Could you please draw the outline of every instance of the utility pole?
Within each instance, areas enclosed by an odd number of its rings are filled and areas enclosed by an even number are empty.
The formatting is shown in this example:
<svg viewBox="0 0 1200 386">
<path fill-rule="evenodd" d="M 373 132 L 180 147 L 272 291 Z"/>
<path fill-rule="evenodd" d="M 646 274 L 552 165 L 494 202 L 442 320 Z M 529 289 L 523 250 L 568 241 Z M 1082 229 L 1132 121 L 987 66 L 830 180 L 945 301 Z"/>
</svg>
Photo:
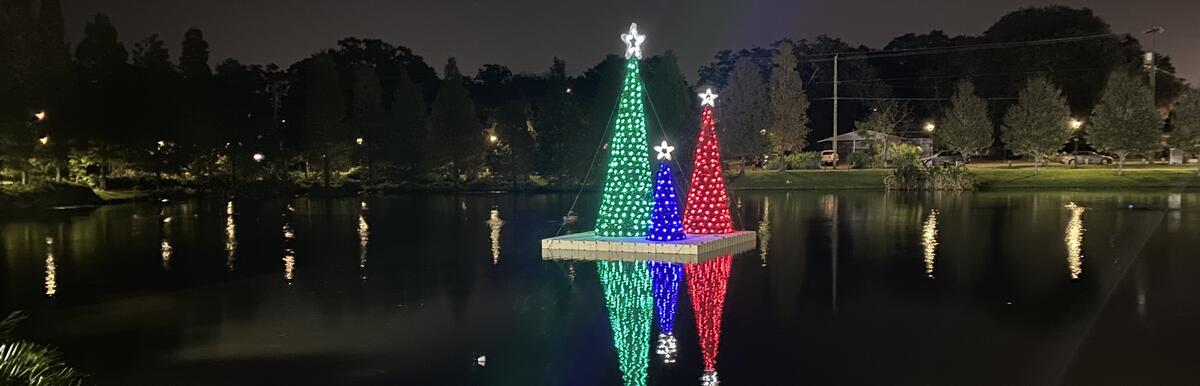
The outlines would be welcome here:
<svg viewBox="0 0 1200 386">
<path fill-rule="evenodd" d="M 838 142 L 837 138 L 838 134 L 838 88 L 839 84 L 838 77 L 838 68 L 839 58 L 838 54 L 835 54 L 833 63 L 833 115 L 832 126 L 833 132 L 832 149 L 835 157 L 834 166 L 834 170 L 836 170 L 841 157 L 838 152 Z"/>
<path fill-rule="evenodd" d="M 1151 48 L 1149 52 L 1145 54 L 1144 61 L 1148 67 L 1150 76 L 1149 77 L 1149 83 L 1151 91 L 1151 95 L 1152 107 L 1157 109 L 1156 98 L 1156 80 L 1157 76 L 1156 55 L 1156 36 L 1166 31 L 1162 26 L 1155 26 L 1146 30 L 1144 34 L 1150 35 L 1151 39 Z"/>
</svg>

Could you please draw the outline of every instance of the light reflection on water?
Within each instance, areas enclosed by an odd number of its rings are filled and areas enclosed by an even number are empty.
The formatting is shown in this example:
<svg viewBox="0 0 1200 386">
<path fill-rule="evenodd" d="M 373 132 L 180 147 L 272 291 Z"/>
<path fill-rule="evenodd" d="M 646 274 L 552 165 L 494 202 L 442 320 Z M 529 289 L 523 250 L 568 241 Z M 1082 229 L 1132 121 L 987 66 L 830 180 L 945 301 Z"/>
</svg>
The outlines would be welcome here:
<svg viewBox="0 0 1200 386">
<path fill-rule="evenodd" d="M 57 266 L 53 250 L 54 244 L 54 239 L 51 237 L 46 237 L 46 244 L 45 275 L 44 281 L 45 289 L 45 294 L 50 297 L 54 297 L 57 293 Z"/>
<path fill-rule="evenodd" d="M 363 281 L 367 279 L 366 269 L 367 265 L 367 261 L 368 245 L 370 237 L 370 230 L 369 225 L 366 219 L 367 211 L 367 205 L 365 201 L 360 203 L 360 210 L 357 223 L 357 232 L 359 240 L 359 259 L 360 277 Z"/>
<path fill-rule="evenodd" d="M 235 271 L 235 258 L 237 246 L 236 233 L 236 228 L 234 220 L 234 206 L 233 201 L 228 201 L 226 205 L 225 238 L 225 244 L 224 248 L 226 255 L 226 266 L 228 271 L 231 272 Z"/>
<path fill-rule="evenodd" d="M 1083 243 L 1083 235 L 1085 231 L 1082 219 L 1085 209 L 1074 202 L 1070 202 L 1065 207 L 1070 211 L 1070 217 L 1065 230 L 1065 242 L 1067 254 L 1067 261 L 1071 280 L 1079 279 L 1083 270 L 1082 263 L 1083 255 L 1082 251 Z"/>
<path fill-rule="evenodd" d="M 504 221 L 500 217 L 499 209 L 491 209 L 487 223 L 490 229 L 489 239 L 491 244 L 492 265 L 497 265 L 500 260 L 500 253 L 501 249 L 500 245 L 501 235 L 501 229 L 504 225 Z"/>
<path fill-rule="evenodd" d="M 931 210 L 922 227 L 922 235 L 921 240 L 924 254 L 925 270 L 926 275 L 930 278 L 934 278 L 934 272 L 936 255 L 938 231 L 938 210 Z"/>
<path fill-rule="evenodd" d="M 622 383 L 618 357 L 604 344 L 616 343 L 612 324 L 603 323 L 606 299 L 591 262 L 569 262 L 557 267 L 538 260 L 537 238 L 554 231 L 570 199 L 547 202 L 480 196 L 371 197 L 369 210 L 357 199 L 296 199 L 300 217 L 284 202 L 210 201 L 198 217 L 168 204 L 171 223 L 154 216 L 157 204 L 112 205 L 91 212 L 4 226 L 0 241 L 6 306 L 65 318 L 42 317 L 30 330 L 84 362 L 106 384 L 171 384 L 94 360 L 109 354 L 91 343 L 142 332 L 169 345 L 135 343 L 111 350 L 145 368 L 207 378 L 228 374 L 228 369 L 209 364 L 195 368 L 185 362 L 205 358 L 240 365 L 248 358 L 265 358 L 303 365 L 311 363 L 280 357 L 280 336 L 306 344 L 283 348 L 332 356 L 384 354 L 364 365 L 333 363 L 331 373 L 308 379 L 311 373 L 282 374 L 281 382 L 339 384 L 337 375 L 383 367 L 410 349 L 431 351 L 430 369 L 404 364 L 365 383 L 402 384 L 412 374 L 442 373 L 477 350 L 492 360 L 478 374 L 529 377 L 529 384 L 560 384 L 540 373 L 517 369 L 512 363 L 545 362 L 548 374 L 573 374 L 572 364 L 554 360 L 578 351 L 573 337 L 599 343 L 604 356 L 589 369 L 602 385 Z M 1135 243 L 1126 234 L 1159 207 L 1167 209 L 1160 232 L 1198 230 L 1200 194 L 1166 195 L 983 193 L 954 199 L 860 193 L 791 192 L 743 194 L 746 224 L 761 232 L 757 251 L 733 258 L 722 329 L 695 325 L 695 302 L 680 300 L 676 364 L 667 367 L 655 354 L 659 328 L 652 322 L 642 351 L 625 353 L 626 369 L 636 373 L 645 354 L 649 385 L 694 384 L 706 367 L 704 339 L 723 339 L 720 363 L 711 367 L 729 384 L 787 384 L 768 375 L 795 370 L 819 384 L 849 384 L 845 371 L 861 367 L 884 372 L 915 371 L 935 384 L 962 384 L 976 373 L 994 376 L 1003 384 L 1042 384 L 1044 379 L 959 362 L 961 377 L 874 362 L 849 366 L 854 356 L 838 350 L 909 346 L 902 355 L 882 349 L 880 358 L 900 362 L 910 355 L 941 361 L 968 356 L 1026 367 L 1060 367 L 1097 361 L 1081 356 L 1078 362 L 1027 362 L 1019 355 L 1027 346 L 1001 340 L 944 349 L 944 343 L 1021 328 L 1023 334 L 1055 347 L 1077 345 L 1053 332 L 1088 315 L 1077 310 L 1098 297 L 1093 289 L 1101 283 L 1120 283 L 1122 271 L 1108 264 L 1115 248 Z M 1140 257 L 1142 275 L 1121 285 L 1096 322 L 1097 331 L 1123 325 L 1108 319 L 1140 315 L 1161 331 L 1130 331 L 1130 340 L 1157 341 L 1179 331 L 1172 308 L 1191 298 L 1184 278 L 1200 271 L 1174 255 L 1195 249 L 1196 242 L 1180 236 L 1149 243 L 1163 253 Z M 883 309 L 929 310 L 886 315 L 904 329 L 891 334 L 874 330 Z M 367 248 L 372 251 L 370 286 L 357 281 L 355 266 L 364 267 Z M 479 325 L 514 327 L 504 338 L 488 338 Z M 930 336 L 934 325 L 942 346 L 915 344 L 906 337 Z M 164 240 L 175 258 L 168 274 L 159 268 Z M 195 330 L 221 329 L 221 333 L 181 340 L 172 337 Z M 425 344 L 416 330 L 447 336 L 443 343 Z M 310 326 L 307 321 L 338 318 L 344 326 Z M 207 318 L 189 317 L 210 304 L 222 307 Z M 1109 336 L 1086 344 L 1120 349 Z M 237 249 L 236 273 L 224 273 L 233 249 Z M 863 384 L 888 384 L 887 379 L 863 374 Z M 498 262 L 501 238 L 506 269 L 486 269 Z M 836 314 L 827 300 L 835 293 L 843 294 Z M 134 312 L 149 304 L 156 306 L 154 318 Z M 1088 276 L 1083 276 L 1083 249 L 1088 249 Z M 66 230 L 48 240 L 55 223 Z M 446 384 L 504 384 L 473 380 Z M 581 216 L 581 230 L 590 227 L 588 216 Z M 465 201 L 467 218 L 457 216 Z M 1065 248 L 1068 275 L 1062 275 Z"/>
</svg>

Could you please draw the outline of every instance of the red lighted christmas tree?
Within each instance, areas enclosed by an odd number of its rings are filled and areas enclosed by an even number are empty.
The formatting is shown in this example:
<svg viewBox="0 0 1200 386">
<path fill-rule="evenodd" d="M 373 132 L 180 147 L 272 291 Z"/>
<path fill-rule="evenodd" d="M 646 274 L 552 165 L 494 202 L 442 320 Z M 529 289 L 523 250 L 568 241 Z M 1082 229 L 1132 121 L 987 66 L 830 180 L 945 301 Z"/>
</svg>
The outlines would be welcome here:
<svg viewBox="0 0 1200 386">
<path fill-rule="evenodd" d="M 722 234 L 734 232 L 729 209 L 729 201 L 724 181 L 719 144 L 713 112 L 717 95 L 709 89 L 701 95 L 702 101 L 701 126 L 694 157 L 694 166 L 690 182 L 683 222 L 685 232 L 689 234 Z"/>
</svg>

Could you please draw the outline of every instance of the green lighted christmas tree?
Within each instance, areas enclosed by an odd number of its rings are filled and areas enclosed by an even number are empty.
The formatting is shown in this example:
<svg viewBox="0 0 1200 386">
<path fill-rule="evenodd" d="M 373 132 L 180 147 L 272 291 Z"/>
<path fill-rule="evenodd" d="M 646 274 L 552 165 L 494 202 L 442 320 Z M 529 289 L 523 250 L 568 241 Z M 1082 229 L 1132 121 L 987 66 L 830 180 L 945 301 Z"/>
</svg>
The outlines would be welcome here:
<svg viewBox="0 0 1200 386">
<path fill-rule="evenodd" d="M 638 34 L 635 22 L 630 27 L 630 32 L 620 36 L 626 44 L 626 73 L 618 106 L 613 137 L 609 144 L 610 154 L 606 170 L 605 179 L 595 234 L 604 237 L 644 237 L 649 226 L 654 199 L 652 194 L 653 178 L 650 167 L 648 139 L 643 101 L 644 87 L 640 79 L 639 61 L 642 57 L 640 46 L 645 39 L 645 34 Z"/>
</svg>

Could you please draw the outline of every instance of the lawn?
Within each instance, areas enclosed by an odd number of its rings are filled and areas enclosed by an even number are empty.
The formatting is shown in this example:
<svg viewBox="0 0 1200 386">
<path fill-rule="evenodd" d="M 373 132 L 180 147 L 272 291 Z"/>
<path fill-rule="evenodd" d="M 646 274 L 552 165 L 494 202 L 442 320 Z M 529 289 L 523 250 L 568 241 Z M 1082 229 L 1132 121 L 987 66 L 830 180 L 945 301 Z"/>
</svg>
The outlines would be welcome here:
<svg viewBox="0 0 1200 386">
<path fill-rule="evenodd" d="M 1075 169 L 1059 166 L 1045 167 L 1038 173 L 1031 167 L 972 167 L 971 171 L 976 175 L 982 190 L 1027 189 L 1124 189 L 1200 187 L 1200 180 L 1194 167 L 1139 166 L 1125 169 L 1124 175 L 1118 177 L 1114 169 L 1107 167 L 1084 167 Z M 740 190 L 841 190 L 852 189 L 883 190 L 882 179 L 890 170 L 882 169 L 828 171 L 824 170 L 774 171 L 747 171 L 744 176 L 730 178 L 731 187 Z"/>
</svg>

